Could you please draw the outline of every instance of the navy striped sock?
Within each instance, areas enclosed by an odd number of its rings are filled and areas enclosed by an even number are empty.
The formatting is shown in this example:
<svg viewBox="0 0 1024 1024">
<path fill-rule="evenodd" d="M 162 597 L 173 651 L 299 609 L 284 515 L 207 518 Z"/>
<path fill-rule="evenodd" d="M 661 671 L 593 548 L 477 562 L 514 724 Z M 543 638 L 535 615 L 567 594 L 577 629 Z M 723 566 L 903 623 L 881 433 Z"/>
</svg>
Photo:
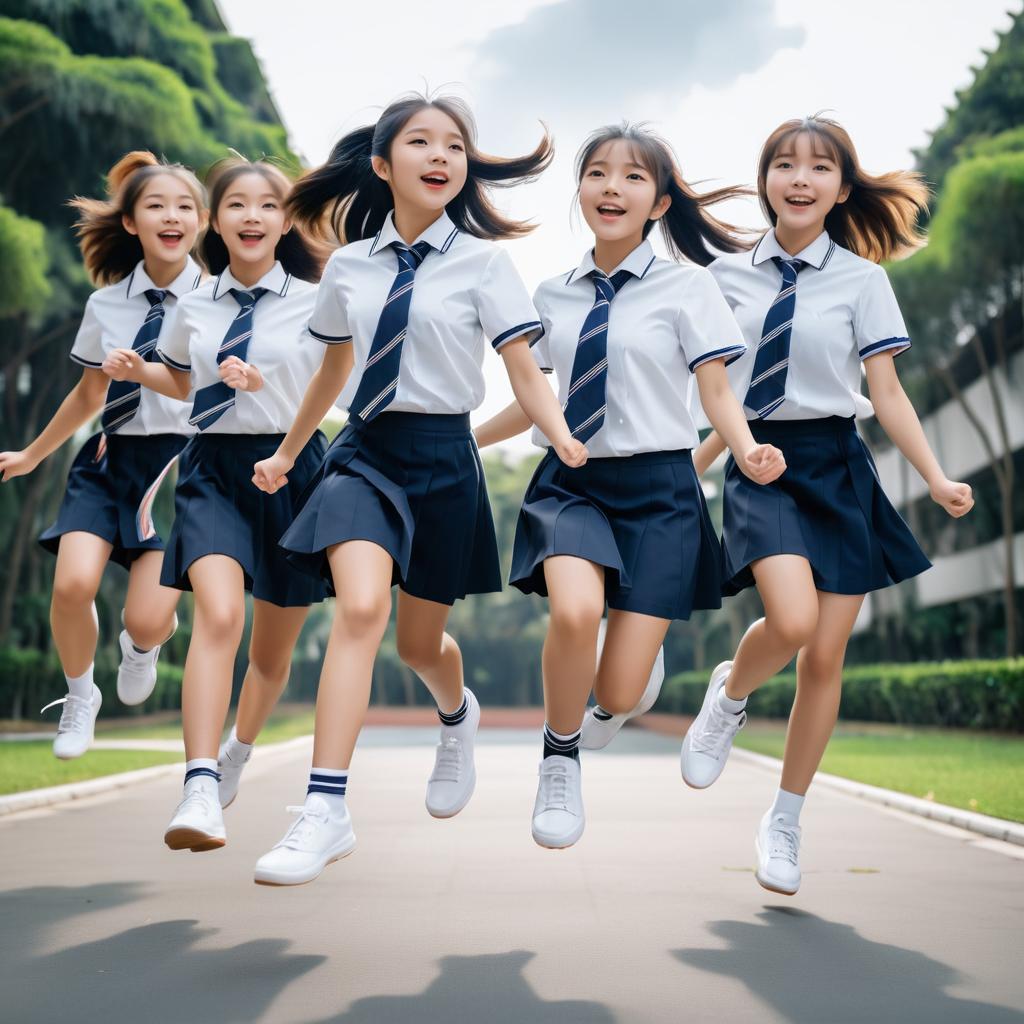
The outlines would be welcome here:
<svg viewBox="0 0 1024 1024">
<path fill-rule="evenodd" d="M 348 770 L 336 770 L 313 767 L 310 772 L 307 796 L 313 793 L 323 794 L 329 796 L 342 797 L 346 795 L 348 776 Z"/>
<path fill-rule="evenodd" d="M 212 778 L 217 784 L 220 780 L 220 774 L 217 769 L 218 765 L 216 759 L 208 758 L 197 758 L 187 761 L 184 780 L 185 784 L 196 778 Z"/>
<path fill-rule="evenodd" d="M 543 758 L 555 755 L 567 757 L 578 760 L 579 754 L 580 730 L 568 735 L 562 735 L 555 732 L 546 722 L 543 732 Z"/>
<path fill-rule="evenodd" d="M 614 716 L 605 710 L 598 704 L 593 707 L 593 716 L 599 721 L 604 722 L 608 721 Z"/>
<path fill-rule="evenodd" d="M 464 692 L 464 698 L 459 708 L 454 712 L 449 714 L 441 711 L 439 707 L 437 712 L 442 724 L 446 726 L 454 726 L 462 722 L 465 718 L 468 712 L 469 707 L 468 702 L 468 697 Z"/>
</svg>

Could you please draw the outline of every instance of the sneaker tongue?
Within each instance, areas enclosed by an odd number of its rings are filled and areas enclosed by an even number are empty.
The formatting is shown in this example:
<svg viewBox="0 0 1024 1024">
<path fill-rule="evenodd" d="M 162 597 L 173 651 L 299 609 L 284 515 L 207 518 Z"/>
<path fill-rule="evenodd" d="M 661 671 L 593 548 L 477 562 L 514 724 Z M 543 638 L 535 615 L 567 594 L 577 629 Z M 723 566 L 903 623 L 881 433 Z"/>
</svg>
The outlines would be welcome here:
<svg viewBox="0 0 1024 1024">
<path fill-rule="evenodd" d="M 307 795 L 304 805 L 305 810 L 315 814 L 329 815 L 330 811 L 329 803 L 320 795 L 316 793 L 312 793 Z"/>
</svg>

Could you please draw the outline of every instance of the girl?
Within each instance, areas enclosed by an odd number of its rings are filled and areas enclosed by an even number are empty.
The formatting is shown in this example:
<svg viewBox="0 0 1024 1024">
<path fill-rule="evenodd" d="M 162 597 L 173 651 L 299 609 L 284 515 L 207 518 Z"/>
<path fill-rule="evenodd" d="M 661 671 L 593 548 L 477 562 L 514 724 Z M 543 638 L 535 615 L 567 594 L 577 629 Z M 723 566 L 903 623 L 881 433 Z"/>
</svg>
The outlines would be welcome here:
<svg viewBox="0 0 1024 1024">
<path fill-rule="evenodd" d="M 696 789 L 710 786 L 722 771 L 750 694 L 797 655 L 797 693 L 790 719 L 780 788 L 757 833 L 758 882 L 772 891 L 793 895 L 799 887 L 799 813 L 837 717 L 845 647 L 866 593 L 922 573 L 930 564 L 880 486 L 872 459 L 854 427 L 863 364 L 875 413 L 890 438 L 929 484 L 931 497 L 955 518 L 966 514 L 973 504 L 970 486 L 947 479 L 928 445 L 918 419 L 897 378 L 893 358 L 911 345 L 882 262 L 919 245 L 914 220 L 925 207 L 928 192 L 917 175 L 901 171 L 872 177 L 862 169 L 849 136 L 835 121 L 815 117 L 785 122 L 770 135 L 760 154 L 757 191 L 771 227 L 751 252 L 723 256 L 710 267 L 744 332 L 749 351 L 729 372 L 756 439 L 781 446 L 789 469 L 776 483 L 762 489 L 749 486 L 732 461 L 727 462 L 723 501 L 723 540 L 728 594 L 756 584 L 766 613 L 748 629 L 733 659 L 714 669 L 701 711 L 682 742 L 682 778 Z M 697 454 L 702 471 L 722 448 L 712 433 Z"/>
<path fill-rule="evenodd" d="M 547 334 L 534 353 L 543 371 L 556 373 L 566 418 L 575 438 L 586 442 L 590 458 L 583 468 L 564 468 L 547 452 L 527 489 L 517 526 L 510 582 L 522 591 L 550 597 L 550 624 L 543 652 L 546 721 L 532 831 L 537 844 L 560 849 L 576 843 L 584 829 L 578 750 L 585 705 L 592 687 L 602 710 L 621 716 L 638 706 L 672 619 L 688 619 L 693 609 L 720 606 L 720 551 L 690 457 L 698 438 L 685 401 L 689 375 L 695 374 L 706 409 L 754 483 L 770 481 L 784 470 L 780 455 L 770 444 L 756 444 L 729 386 L 724 364 L 745 351 L 740 331 L 705 266 L 713 258 L 710 246 L 731 251 L 739 247 L 729 228 L 706 212 L 705 206 L 741 193 L 731 187 L 698 197 L 683 180 L 667 142 L 644 128 L 626 124 L 599 129 L 588 139 L 577 158 L 578 202 L 596 240 L 575 269 L 542 283 L 534 298 Z M 515 403 L 477 431 L 481 446 L 509 437 L 528 425 Z M 658 222 L 672 256 L 686 263 L 656 257 L 647 236 Z M 594 664 L 598 632 L 606 603 L 609 623 L 599 665 Z"/>
<path fill-rule="evenodd" d="M 91 745 L 102 696 L 92 677 L 99 630 L 95 601 L 104 568 L 110 560 L 129 570 L 129 580 L 120 639 L 122 659 L 117 678 L 117 694 L 124 704 L 142 704 L 154 689 L 159 648 L 175 632 L 178 592 L 159 585 L 163 543 L 152 522 L 151 508 L 161 482 L 192 433 L 184 403 L 141 390 L 134 383 L 111 383 L 100 369 L 107 352 L 128 344 L 137 361 L 151 365 L 166 314 L 199 285 L 202 271 L 190 254 L 206 216 L 204 190 L 192 172 L 178 164 L 163 164 L 152 153 L 139 151 L 126 154 L 107 174 L 107 200 L 76 198 L 69 204 L 79 212 L 76 227 L 87 272 L 101 287 L 90 296 L 70 356 L 82 369 L 82 376 L 40 435 L 23 451 L 0 453 L 0 468 L 4 481 L 29 473 L 99 412 L 102 429 L 87 441 L 73 462 L 56 522 L 40 536 L 40 544 L 57 555 L 51 606 L 51 625 L 69 694 L 47 706 L 64 705 L 52 751 L 61 759 L 80 757 Z"/>
<path fill-rule="evenodd" d="M 358 129 L 341 139 L 324 165 L 299 182 L 289 208 L 300 221 L 315 225 L 329 208 L 331 227 L 345 245 L 331 256 L 309 330 L 327 352 L 292 428 L 275 455 L 256 466 L 256 481 L 271 494 L 289 479 L 295 454 L 337 397 L 350 412 L 349 423 L 333 444 L 295 522 L 282 541 L 294 563 L 327 580 L 338 599 L 318 693 L 313 766 L 302 816 L 256 867 L 256 882 L 290 885 L 314 879 L 329 862 L 351 851 L 355 841 L 344 798 L 350 760 L 368 702 L 373 661 L 389 618 L 392 584 L 399 584 L 397 642 L 400 657 L 425 681 L 438 705 L 442 736 L 426 795 L 427 810 L 435 817 L 453 817 L 468 803 L 475 784 L 473 744 L 480 713 L 474 694 L 464 688 L 460 650 L 444 627 L 455 599 L 500 589 L 497 547 L 481 464 L 469 427 L 469 413 L 482 401 L 485 339 L 500 353 L 522 406 L 553 437 L 560 457 L 573 466 L 585 460 L 585 447 L 571 437 L 553 395 L 528 352 L 543 328 L 507 253 L 487 240 L 522 236 L 530 227 L 499 215 L 487 194 L 488 183 L 508 185 L 531 178 L 547 167 L 553 151 L 547 137 L 527 156 L 504 161 L 478 152 L 472 115 L 457 99 L 413 96 L 389 105 L 375 126 Z"/>
<path fill-rule="evenodd" d="M 183 454 L 175 500 L 176 514 L 160 579 L 167 586 L 195 592 L 195 615 L 184 675 L 182 702 L 186 765 L 184 796 L 164 836 L 170 849 L 212 850 L 226 844 L 222 807 L 230 803 L 254 741 L 287 681 L 291 654 L 311 604 L 324 598 L 324 586 L 289 567 L 277 542 L 292 519 L 295 497 L 317 467 L 327 445 L 322 433 L 310 438 L 298 453 L 291 486 L 275 495 L 263 495 L 251 482 L 251 465 L 276 450 L 322 357 L 322 347 L 302 335 L 313 308 L 320 263 L 308 242 L 292 227 L 284 209 L 291 183 L 276 166 L 234 157 L 215 165 L 210 174 L 211 227 L 201 246 L 214 277 L 180 304 L 157 349 L 162 363 L 142 363 L 129 349 L 109 353 L 103 369 L 116 380 L 134 380 L 156 391 L 183 399 L 193 390 L 189 419 L 199 431 Z M 234 661 L 243 630 L 246 592 L 252 593 L 254 610 L 249 660 L 235 727 L 218 758 L 218 745 L 229 703 Z"/>
</svg>

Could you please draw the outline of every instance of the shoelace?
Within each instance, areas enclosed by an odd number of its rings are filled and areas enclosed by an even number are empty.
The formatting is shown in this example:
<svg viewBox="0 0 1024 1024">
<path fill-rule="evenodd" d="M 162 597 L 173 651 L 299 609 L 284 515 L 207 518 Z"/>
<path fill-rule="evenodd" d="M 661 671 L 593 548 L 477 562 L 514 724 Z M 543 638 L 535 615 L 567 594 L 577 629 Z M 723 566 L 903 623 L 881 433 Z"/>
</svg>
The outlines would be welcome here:
<svg viewBox="0 0 1024 1024">
<path fill-rule="evenodd" d="M 729 743 L 737 731 L 742 728 L 746 720 L 745 710 L 736 715 L 723 711 L 715 701 L 712 705 L 706 718 L 701 724 L 692 741 L 692 748 L 698 752 L 707 754 L 719 760 Z"/>
<path fill-rule="evenodd" d="M 799 838 L 799 827 L 787 825 L 775 819 L 770 825 L 768 831 L 769 857 L 773 859 L 782 859 L 793 865 L 798 864 Z"/>
<path fill-rule="evenodd" d="M 564 766 L 556 764 L 541 770 L 540 774 L 541 784 L 542 804 L 544 810 L 560 808 L 568 811 L 568 772 Z"/>
<path fill-rule="evenodd" d="M 212 795 L 203 788 L 199 787 L 195 787 L 185 796 L 178 810 L 183 811 L 190 805 L 198 804 L 202 814 L 207 815 L 211 812 Z"/>
<path fill-rule="evenodd" d="M 434 770 L 430 778 L 430 782 L 444 781 L 451 782 L 459 782 L 463 757 L 462 742 L 457 738 L 448 736 L 436 747 L 436 757 Z"/>
<path fill-rule="evenodd" d="M 65 705 L 58 723 L 58 733 L 83 730 L 88 728 L 92 707 L 92 699 L 69 694 L 50 703 L 40 710 L 41 715 L 51 708 L 58 705 Z"/>
<path fill-rule="evenodd" d="M 275 848 L 301 849 L 302 844 L 308 843 L 318 829 L 326 825 L 329 820 L 329 815 L 326 810 L 313 809 L 303 805 L 293 805 L 285 807 L 288 813 L 299 815 L 298 819 L 294 822 L 282 840 L 277 844 Z"/>
</svg>

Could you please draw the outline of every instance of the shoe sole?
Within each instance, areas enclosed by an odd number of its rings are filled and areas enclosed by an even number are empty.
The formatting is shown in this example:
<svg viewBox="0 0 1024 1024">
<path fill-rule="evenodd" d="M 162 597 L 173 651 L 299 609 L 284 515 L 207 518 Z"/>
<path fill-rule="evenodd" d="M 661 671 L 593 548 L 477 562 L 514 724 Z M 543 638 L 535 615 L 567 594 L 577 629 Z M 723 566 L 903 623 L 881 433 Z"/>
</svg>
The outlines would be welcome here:
<svg viewBox="0 0 1024 1024">
<path fill-rule="evenodd" d="M 570 848 L 580 840 L 584 831 L 584 826 L 581 826 L 577 832 L 568 841 L 558 842 L 547 841 L 543 838 L 534 833 L 533 838 L 536 844 L 544 849 L 553 850 L 562 850 Z"/>
<path fill-rule="evenodd" d="M 164 837 L 165 844 L 172 850 L 177 851 L 187 849 L 193 852 L 206 852 L 221 848 L 226 845 L 226 838 L 212 836 L 198 829 L 186 828 L 178 828 L 167 831 Z"/>
<path fill-rule="evenodd" d="M 353 839 L 352 845 L 330 857 L 316 873 L 308 877 L 285 880 L 280 877 L 274 878 L 267 876 L 261 877 L 254 873 L 254 880 L 255 884 L 273 887 L 291 887 L 310 883 L 318 878 L 329 865 L 350 855 L 355 849 L 356 844 Z"/>
</svg>

